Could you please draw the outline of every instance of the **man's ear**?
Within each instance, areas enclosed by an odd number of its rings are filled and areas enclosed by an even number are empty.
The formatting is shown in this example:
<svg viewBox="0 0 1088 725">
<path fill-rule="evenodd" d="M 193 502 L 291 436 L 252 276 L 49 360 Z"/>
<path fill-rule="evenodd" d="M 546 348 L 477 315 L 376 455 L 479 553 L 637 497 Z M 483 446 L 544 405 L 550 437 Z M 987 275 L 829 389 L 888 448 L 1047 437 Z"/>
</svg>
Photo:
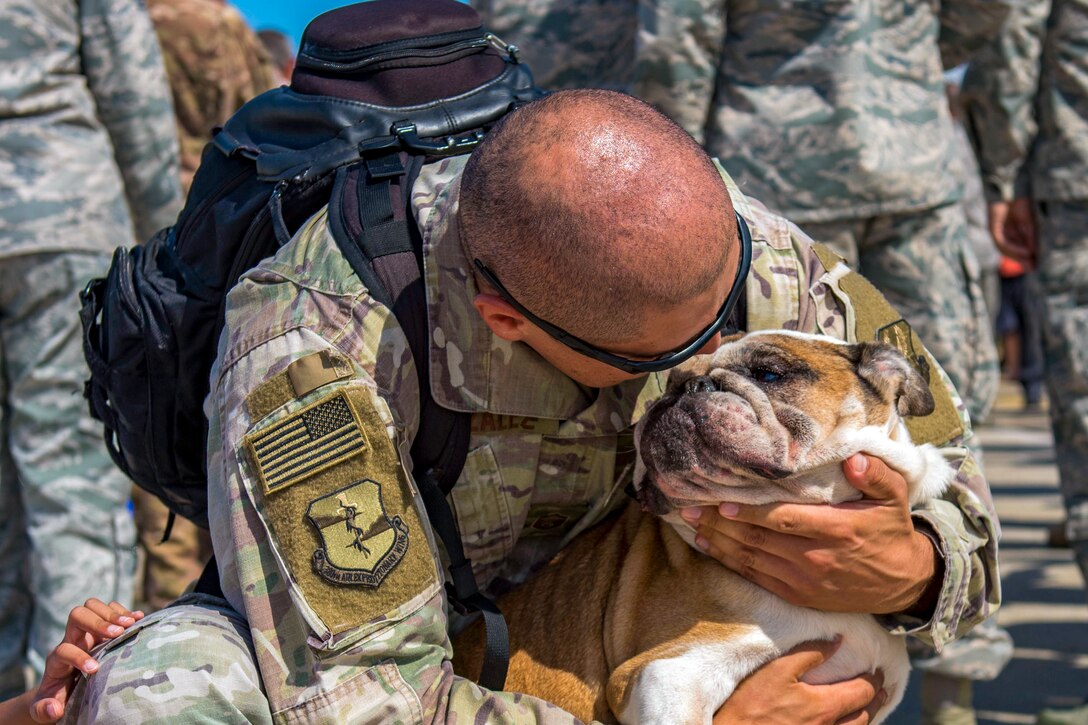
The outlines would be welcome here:
<svg viewBox="0 0 1088 725">
<path fill-rule="evenodd" d="M 478 293 L 473 300 L 474 306 L 487 326 L 497 336 L 507 341 L 514 342 L 523 341 L 529 322 L 516 310 L 499 296 L 485 293 Z"/>
<path fill-rule="evenodd" d="M 925 380 L 915 367 L 894 346 L 875 342 L 857 343 L 858 358 L 857 372 L 860 377 L 865 380 L 887 400 L 894 401 L 898 412 L 901 416 L 924 416 L 932 413 L 935 408 L 934 398 Z"/>
</svg>

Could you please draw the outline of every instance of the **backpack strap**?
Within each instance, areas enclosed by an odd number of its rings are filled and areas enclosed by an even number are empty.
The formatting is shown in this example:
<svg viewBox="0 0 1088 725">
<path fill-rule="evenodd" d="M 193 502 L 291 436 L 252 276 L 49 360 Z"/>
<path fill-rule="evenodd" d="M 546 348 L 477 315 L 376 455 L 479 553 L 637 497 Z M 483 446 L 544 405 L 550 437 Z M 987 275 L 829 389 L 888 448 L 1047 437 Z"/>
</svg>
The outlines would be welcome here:
<svg viewBox="0 0 1088 725">
<path fill-rule="evenodd" d="M 410 213 L 410 191 L 425 160 L 422 156 L 393 151 L 338 170 L 329 207 L 330 230 L 340 250 L 375 299 L 390 308 L 406 335 L 416 365 L 421 402 L 420 425 L 411 452 L 414 478 L 433 528 L 443 543 L 450 562 L 447 595 L 454 608 L 462 614 L 477 611 L 483 613 L 487 644 L 479 684 L 494 691 L 503 689 L 509 660 L 508 633 L 506 623 L 495 604 L 480 592 L 472 572 L 470 560 L 465 556 L 457 524 L 446 497 L 464 466 L 469 444 L 470 414 L 450 410 L 438 405 L 431 394 L 429 360 L 429 333 L 426 294 L 422 270 L 422 239 Z"/>
</svg>

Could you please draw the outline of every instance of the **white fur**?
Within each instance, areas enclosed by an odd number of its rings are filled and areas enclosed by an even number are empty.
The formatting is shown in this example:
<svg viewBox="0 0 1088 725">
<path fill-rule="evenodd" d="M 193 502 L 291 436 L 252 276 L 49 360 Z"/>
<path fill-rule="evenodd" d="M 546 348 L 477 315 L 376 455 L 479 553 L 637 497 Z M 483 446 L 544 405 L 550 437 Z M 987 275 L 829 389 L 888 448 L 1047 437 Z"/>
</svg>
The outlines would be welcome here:
<svg viewBox="0 0 1088 725">
<path fill-rule="evenodd" d="M 619 720 L 626 725 L 674 725 L 678 723 L 711 723 L 713 716 L 742 680 L 765 663 L 804 642 L 831 639 L 841 634 L 843 639 L 835 654 L 826 662 L 807 673 L 803 680 L 811 684 L 832 683 L 882 669 L 888 700 L 872 722 L 880 724 L 899 703 L 907 686 L 910 667 L 903 637 L 890 634 L 870 615 L 826 612 L 792 605 L 729 571 L 731 596 L 748 601 L 745 608 L 756 620 L 748 632 L 727 642 L 711 642 L 691 648 L 679 656 L 655 661 L 641 671 Z"/>
</svg>

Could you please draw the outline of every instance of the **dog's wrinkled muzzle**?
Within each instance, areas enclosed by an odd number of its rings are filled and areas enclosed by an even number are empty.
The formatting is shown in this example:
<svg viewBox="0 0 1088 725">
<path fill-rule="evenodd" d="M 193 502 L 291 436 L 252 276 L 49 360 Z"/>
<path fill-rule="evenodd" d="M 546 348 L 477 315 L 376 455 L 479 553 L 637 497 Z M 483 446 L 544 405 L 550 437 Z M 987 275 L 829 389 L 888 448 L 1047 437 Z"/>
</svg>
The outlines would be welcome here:
<svg viewBox="0 0 1088 725">
<path fill-rule="evenodd" d="M 658 490 L 640 497 L 647 509 L 660 511 L 663 503 L 656 494 L 671 502 L 682 501 L 686 503 L 729 501 L 739 488 L 748 488 L 787 477 L 794 472 L 790 431 L 777 417 L 774 405 L 761 388 L 748 379 L 724 369 L 715 369 L 708 375 L 687 379 L 679 390 L 661 400 L 649 413 L 640 432 L 640 452 L 647 472 L 639 488 L 653 487 Z"/>
</svg>

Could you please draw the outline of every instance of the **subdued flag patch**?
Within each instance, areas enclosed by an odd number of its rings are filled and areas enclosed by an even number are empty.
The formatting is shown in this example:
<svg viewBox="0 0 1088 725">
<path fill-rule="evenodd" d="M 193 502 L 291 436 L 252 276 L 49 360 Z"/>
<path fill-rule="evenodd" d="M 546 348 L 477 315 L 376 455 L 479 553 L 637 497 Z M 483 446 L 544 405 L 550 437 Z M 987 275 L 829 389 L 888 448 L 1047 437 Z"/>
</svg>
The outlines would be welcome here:
<svg viewBox="0 0 1088 725">
<path fill-rule="evenodd" d="M 299 482 L 366 450 L 367 442 L 361 425 L 351 405 L 343 393 L 337 392 L 261 431 L 246 437 L 246 444 L 266 494 L 270 494 Z"/>
</svg>

